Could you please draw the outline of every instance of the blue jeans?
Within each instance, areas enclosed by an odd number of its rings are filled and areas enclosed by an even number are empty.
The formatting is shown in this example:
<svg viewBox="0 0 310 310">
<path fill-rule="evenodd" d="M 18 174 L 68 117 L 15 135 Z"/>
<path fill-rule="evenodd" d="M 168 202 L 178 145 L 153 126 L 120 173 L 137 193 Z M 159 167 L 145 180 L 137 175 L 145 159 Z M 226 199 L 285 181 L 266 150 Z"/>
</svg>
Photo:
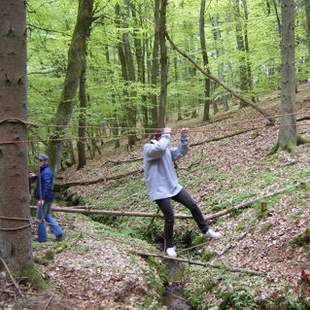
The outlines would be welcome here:
<svg viewBox="0 0 310 310">
<path fill-rule="evenodd" d="M 63 231 L 62 230 L 58 224 L 55 218 L 53 218 L 51 212 L 51 208 L 52 202 L 44 202 L 44 205 L 41 207 L 37 207 L 36 219 L 38 223 L 37 229 L 38 237 L 38 241 L 41 242 L 46 242 L 47 240 L 47 235 L 46 228 L 44 222 L 45 221 L 50 227 L 52 231 L 56 238 L 61 236 L 63 235 Z"/>
</svg>

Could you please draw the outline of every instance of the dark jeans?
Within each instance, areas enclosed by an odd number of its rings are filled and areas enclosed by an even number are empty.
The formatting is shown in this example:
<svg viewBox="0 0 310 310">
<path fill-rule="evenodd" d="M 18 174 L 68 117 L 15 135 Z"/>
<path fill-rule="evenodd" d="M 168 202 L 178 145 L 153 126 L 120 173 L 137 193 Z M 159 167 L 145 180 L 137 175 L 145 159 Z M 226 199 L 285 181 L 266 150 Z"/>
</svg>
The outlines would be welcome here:
<svg viewBox="0 0 310 310">
<path fill-rule="evenodd" d="M 202 233 L 206 233 L 208 230 L 208 225 L 203 216 L 199 208 L 196 203 L 187 192 L 184 188 L 175 196 L 170 198 L 160 199 L 155 201 L 163 213 L 165 220 L 164 231 L 165 245 L 165 249 L 169 248 L 174 246 L 173 238 L 174 216 L 174 211 L 171 204 L 170 199 L 180 203 L 189 209 L 193 217 Z"/>
</svg>

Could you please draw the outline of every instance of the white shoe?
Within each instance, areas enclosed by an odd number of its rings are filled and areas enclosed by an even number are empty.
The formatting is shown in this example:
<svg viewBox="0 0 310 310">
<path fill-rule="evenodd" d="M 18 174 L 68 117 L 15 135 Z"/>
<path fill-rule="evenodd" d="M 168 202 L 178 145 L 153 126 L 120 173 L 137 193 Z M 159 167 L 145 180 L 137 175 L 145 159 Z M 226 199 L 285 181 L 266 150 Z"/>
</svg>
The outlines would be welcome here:
<svg viewBox="0 0 310 310">
<path fill-rule="evenodd" d="M 170 257 L 177 257 L 177 254 L 175 250 L 175 247 L 170 247 L 172 248 L 167 248 L 166 250 L 166 254 Z"/>
<path fill-rule="evenodd" d="M 205 234 L 206 237 L 213 239 L 218 239 L 222 237 L 222 234 L 211 229 L 208 229 L 208 230 Z"/>
</svg>

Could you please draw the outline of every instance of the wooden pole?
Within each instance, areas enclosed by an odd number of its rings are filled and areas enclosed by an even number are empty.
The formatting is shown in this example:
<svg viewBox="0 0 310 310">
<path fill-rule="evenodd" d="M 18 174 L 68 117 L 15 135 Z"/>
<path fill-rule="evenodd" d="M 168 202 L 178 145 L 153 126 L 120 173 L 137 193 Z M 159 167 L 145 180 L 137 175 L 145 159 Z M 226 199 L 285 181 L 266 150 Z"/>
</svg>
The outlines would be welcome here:
<svg viewBox="0 0 310 310">
<path fill-rule="evenodd" d="M 160 254 L 152 253 L 147 253 L 132 251 L 132 253 L 143 257 L 157 257 L 169 260 L 177 261 L 178 262 L 182 262 L 194 265 L 198 265 L 203 267 L 207 267 L 224 270 L 231 272 L 244 273 L 257 276 L 264 276 L 265 274 L 266 273 L 262 272 L 241 268 L 227 266 L 223 264 L 217 264 L 217 265 L 200 261 L 195 261 L 188 259 L 181 258 L 175 257 L 171 257 Z"/>
<path fill-rule="evenodd" d="M 133 212 L 117 210 L 101 210 L 94 206 L 75 206 L 74 208 L 66 207 L 63 208 L 59 207 L 53 207 L 51 211 L 57 212 L 72 213 L 76 213 L 90 215 L 92 214 L 97 215 L 115 216 L 140 217 L 152 217 L 163 218 L 163 215 L 158 213 L 138 212 L 139 211 Z M 306 181 L 296 183 L 290 186 L 268 194 L 259 197 L 240 204 L 236 206 L 223 210 L 213 214 L 207 215 L 205 217 L 206 220 L 210 220 L 215 219 L 236 211 L 247 208 L 264 199 L 268 199 L 269 198 L 307 184 L 310 182 L 310 180 L 304 180 Z M 191 215 L 181 214 L 175 214 L 175 219 L 191 219 L 192 217 Z M 31 206 L 30 209 L 36 209 L 36 206 Z"/>
</svg>

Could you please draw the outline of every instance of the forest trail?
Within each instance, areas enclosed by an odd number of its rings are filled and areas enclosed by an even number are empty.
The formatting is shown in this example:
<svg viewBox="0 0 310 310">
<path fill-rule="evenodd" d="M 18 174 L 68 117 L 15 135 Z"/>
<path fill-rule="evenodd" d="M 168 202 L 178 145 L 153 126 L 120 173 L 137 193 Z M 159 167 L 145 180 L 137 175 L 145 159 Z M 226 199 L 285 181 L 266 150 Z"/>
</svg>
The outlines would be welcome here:
<svg viewBox="0 0 310 310">
<path fill-rule="evenodd" d="M 267 276 L 259 277 L 186 265 L 186 271 L 182 279 L 184 287 L 184 298 L 190 301 L 195 309 L 254 309 L 267 307 L 269 303 L 283 305 L 283 309 L 297 309 L 302 302 L 310 302 L 306 292 L 310 283 L 303 283 L 302 272 L 310 272 L 309 258 L 310 188 L 309 184 L 297 189 L 266 200 L 264 205 L 258 204 L 241 212 L 218 219 L 213 225 L 225 235 L 221 240 L 205 243 L 199 235 L 192 220 L 176 221 L 176 237 L 180 257 L 188 258 L 265 272 Z M 35 244 L 34 251 L 39 268 L 49 280 L 50 288 L 42 294 L 21 281 L 20 286 L 24 292 L 34 294 L 23 301 L 10 299 L 8 293 L 0 293 L 13 309 L 42 309 L 48 304 L 48 309 L 167 309 L 161 303 L 165 280 L 163 265 L 159 259 L 147 260 L 131 253 L 132 250 L 151 252 L 155 253 L 161 242 L 162 220 L 121 218 L 64 214 L 57 213 L 57 218 L 66 231 L 66 239 L 59 243 Z M 268 157 L 267 155 L 277 138 L 278 126 L 265 126 L 243 134 L 193 147 L 189 155 L 178 164 L 178 174 L 181 184 L 189 190 L 204 212 L 210 214 L 304 180 L 310 177 L 310 158 L 309 145 L 299 146 L 294 154 L 281 153 Z M 76 203 L 89 205 L 108 210 L 155 212 L 156 206 L 148 200 L 142 174 L 137 174 L 118 180 L 83 186 L 69 187 L 65 192 L 65 196 Z M 58 182 L 67 182 L 115 175 L 141 168 L 141 160 L 118 164 L 109 163 L 107 159 L 122 160 L 141 157 L 141 143 L 128 158 L 123 149 L 112 155 L 112 150 L 92 161 L 82 170 L 77 171 L 72 167 L 63 172 Z M 193 131 L 190 135 L 191 143 L 197 143 L 223 134 L 227 135 L 242 129 L 264 125 L 264 120 L 249 108 L 220 115 L 224 120 L 203 126 L 204 131 Z M 310 84 L 303 84 L 298 92 L 296 110 L 299 117 L 310 114 Z M 262 105 L 272 115 L 278 114 L 279 99 L 276 95 L 265 99 Z M 298 121 L 298 131 L 310 136 L 310 120 Z M 49 250 L 54 253 L 51 260 L 45 259 Z M 178 212 L 185 213 L 184 209 L 177 205 Z M 12 291 L 12 287 L 7 282 L 7 290 Z M 184 120 L 179 127 L 186 125 Z M 175 135 L 174 143 L 179 138 Z"/>
</svg>

